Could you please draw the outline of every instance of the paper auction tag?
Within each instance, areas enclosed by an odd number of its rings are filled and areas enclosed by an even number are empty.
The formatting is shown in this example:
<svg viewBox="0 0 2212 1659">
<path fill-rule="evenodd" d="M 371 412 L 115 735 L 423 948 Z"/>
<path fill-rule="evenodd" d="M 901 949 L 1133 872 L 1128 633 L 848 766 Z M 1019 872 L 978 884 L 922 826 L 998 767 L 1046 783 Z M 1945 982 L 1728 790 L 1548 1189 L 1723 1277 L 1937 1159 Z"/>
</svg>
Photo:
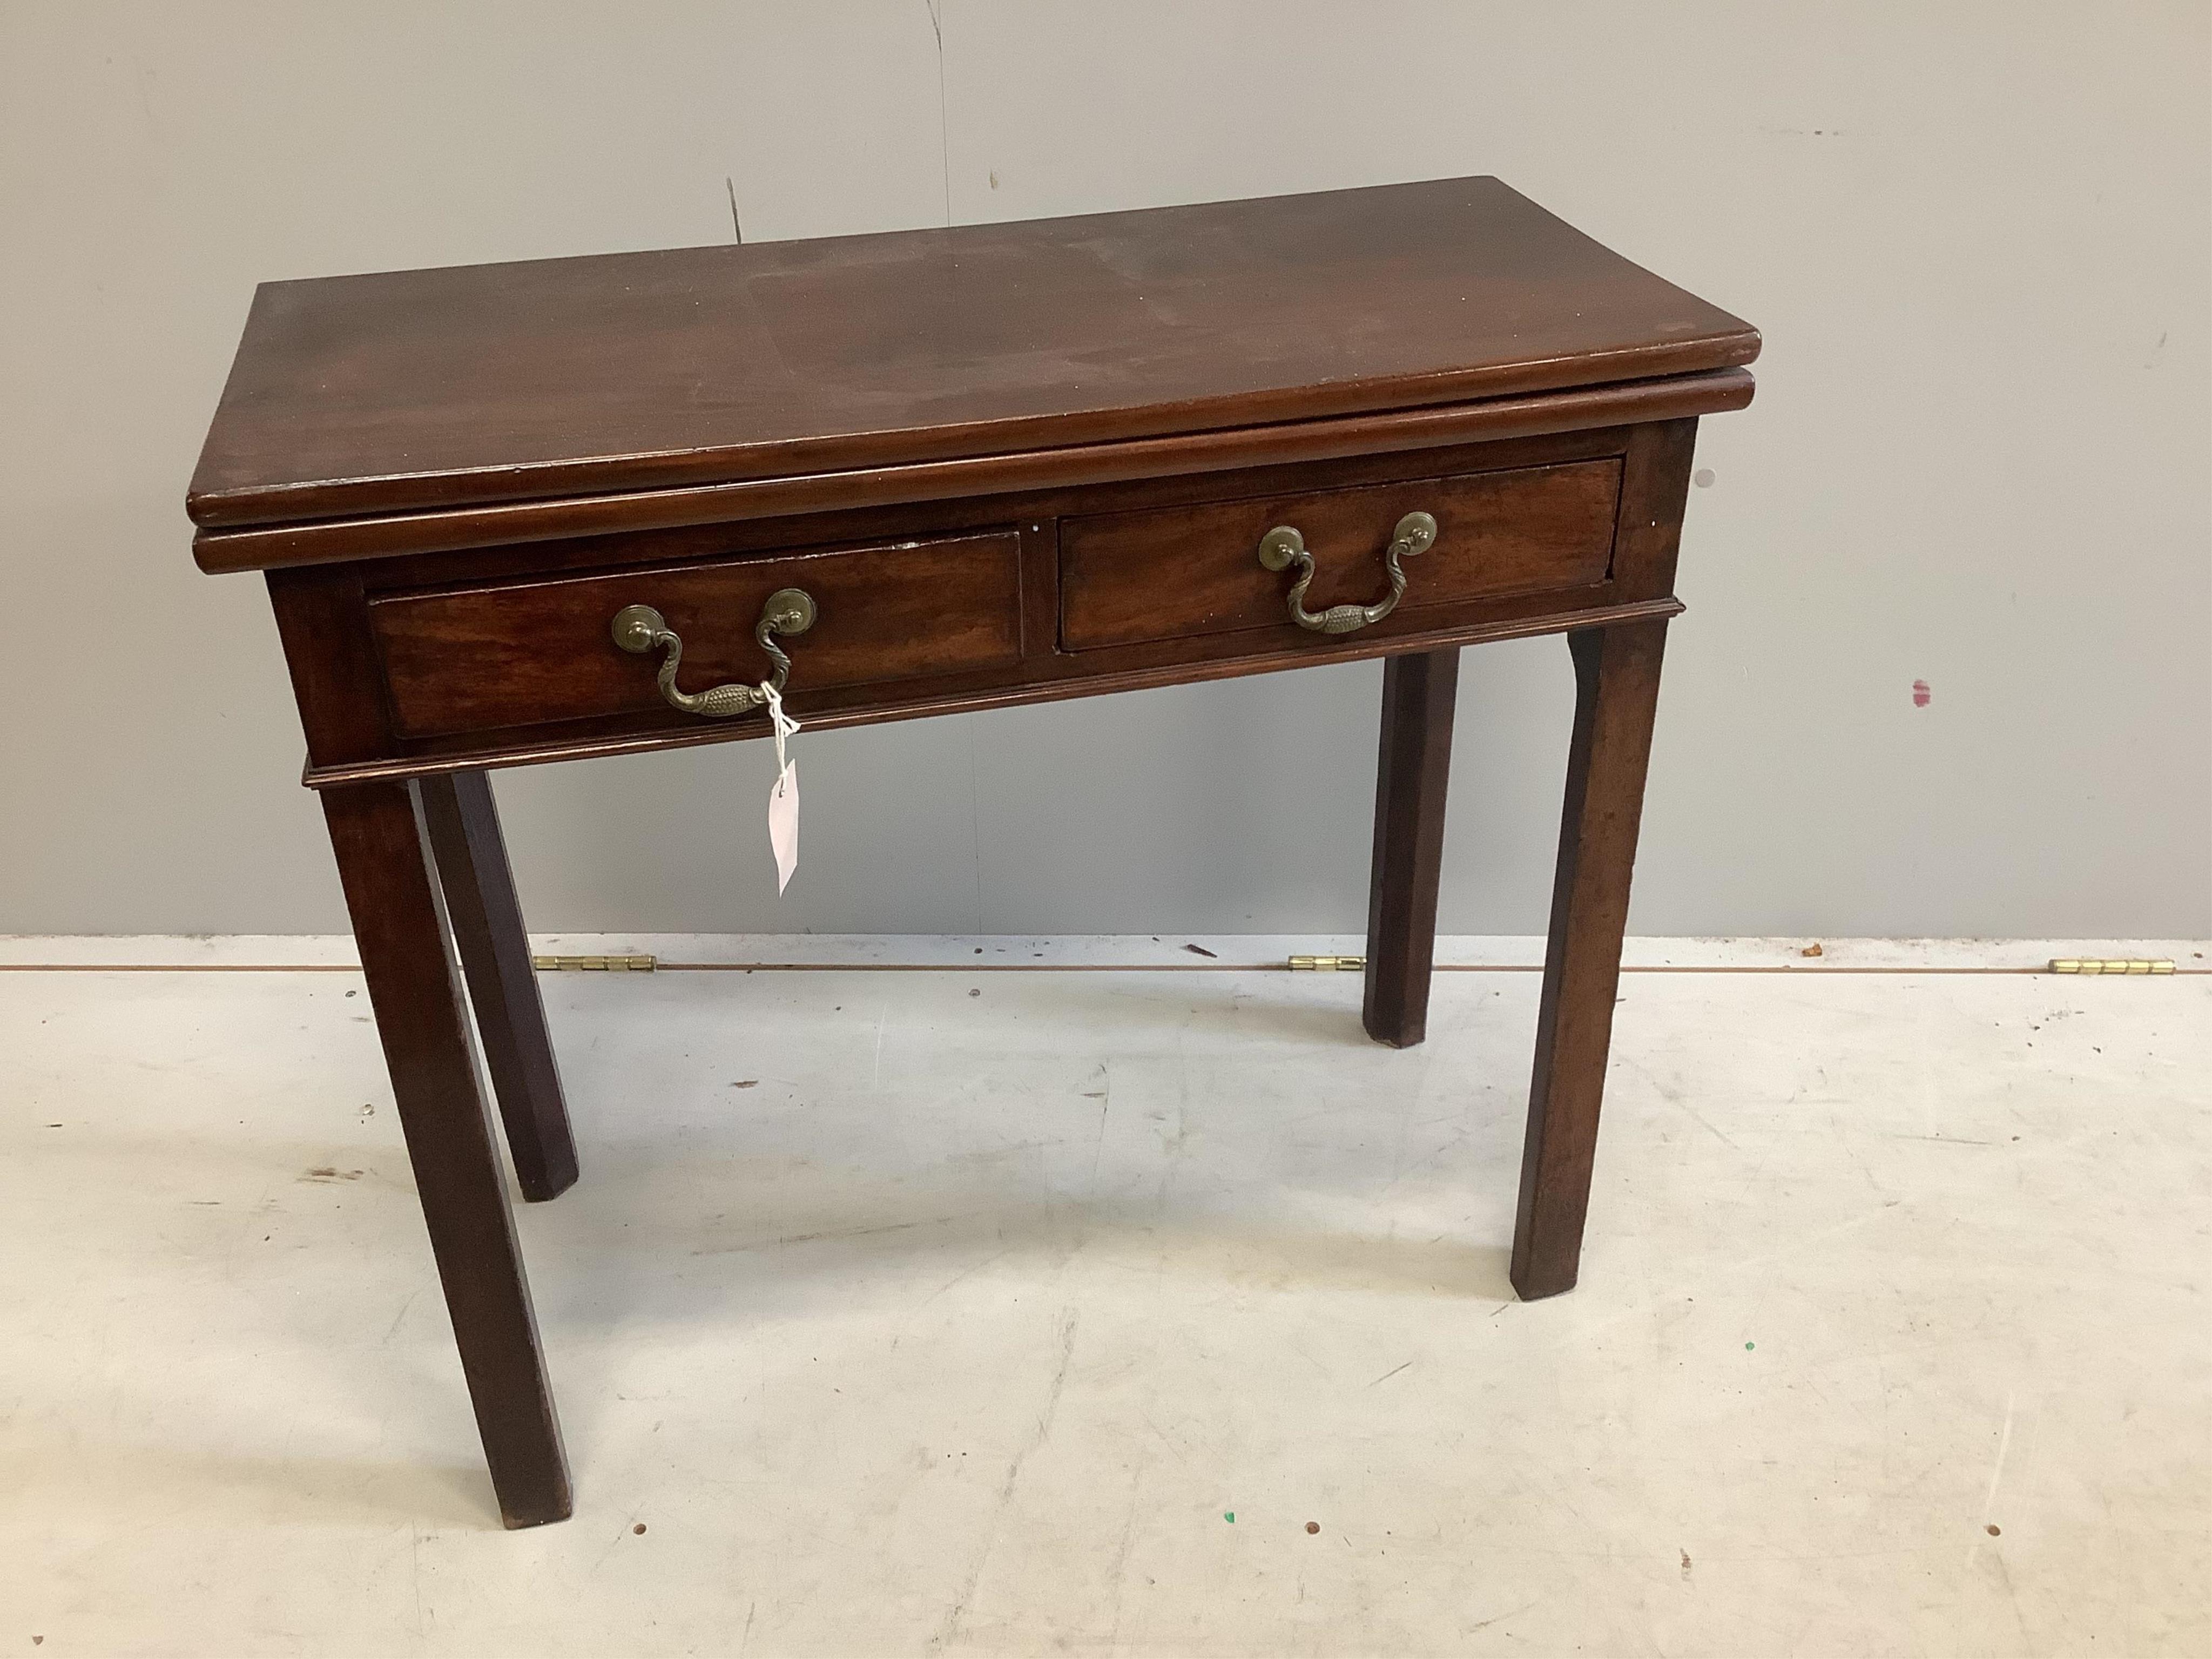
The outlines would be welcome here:
<svg viewBox="0 0 2212 1659">
<path fill-rule="evenodd" d="M 779 770 L 770 790 L 768 809 L 769 837 L 778 871 L 780 896 L 787 888 L 797 866 L 799 801 L 794 759 L 787 754 L 787 739 L 799 729 L 799 725 L 785 712 L 780 695 L 771 684 L 762 683 L 772 722 Z"/>
<path fill-rule="evenodd" d="M 794 763 L 786 762 L 771 787 L 768 813 L 769 835 L 778 871 L 780 896 L 785 890 L 796 869 L 798 856 L 799 814 L 799 791 Z"/>
</svg>

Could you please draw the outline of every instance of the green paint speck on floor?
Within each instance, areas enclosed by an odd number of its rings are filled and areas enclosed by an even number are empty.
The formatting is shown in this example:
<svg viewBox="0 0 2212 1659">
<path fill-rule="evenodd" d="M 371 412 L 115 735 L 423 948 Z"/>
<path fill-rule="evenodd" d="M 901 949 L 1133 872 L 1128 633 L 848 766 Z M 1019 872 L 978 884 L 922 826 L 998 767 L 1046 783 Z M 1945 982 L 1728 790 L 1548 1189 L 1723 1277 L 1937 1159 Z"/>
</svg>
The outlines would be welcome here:
<svg viewBox="0 0 2212 1659">
<path fill-rule="evenodd" d="M 1745 1347 L 1747 1351 L 1751 1351 L 1754 1349 L 1755 1344 L 1751 1341 L 1746 1341 Z"/>
<path fill-rule="evenodd" d="M 1225 1522 L 1233 1524 L 1237 1519 L 1234 1511 L 1225 1511 L 1224 1517 Z"/>
</svg>

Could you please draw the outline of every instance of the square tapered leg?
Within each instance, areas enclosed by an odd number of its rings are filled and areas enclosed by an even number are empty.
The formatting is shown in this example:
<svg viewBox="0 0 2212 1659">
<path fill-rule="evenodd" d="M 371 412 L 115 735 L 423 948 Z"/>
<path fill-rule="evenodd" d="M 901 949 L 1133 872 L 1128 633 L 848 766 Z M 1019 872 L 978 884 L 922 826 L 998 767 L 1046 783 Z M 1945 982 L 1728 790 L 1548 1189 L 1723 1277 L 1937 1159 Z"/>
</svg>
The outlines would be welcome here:
<svg viewBox="0 0 2212 1659">
<path fill-rule="evenodd" d="M 424 778 L 418 786 L 446 902 L 519 1183 L 526 1199 L 535 1203 L 556 1197 L 578 1179 L 578 1158 L 537 980 L 489 778 L 481 771 Z"/>
<path fill-rule="evenodd" d="M 501 1512 L 510 1528 L 564 1519 L 572 1507 L 568 1474 L 499 1157 L 478 1081 L 472 1036 L 413 785 L 374 783 L 329 789 L 321 796 L 416 1181 Z"/>
<path fill-rule="evenodd" d="M 1385 663 L 1363 1011 L 1364 1028 L 1376 1040 L 1401 1048 L 1424 1041 L 1430 991 L 1459 658 L 1457 648 L 1389 658 Z"/>
<path fill-rule="evenodd" d="M 1510 1276 L 1522 1298 L 1535 1299 L 1568 1291 L 1577 1282 L 1666 628 L 1662 619 L 1571 633 L 1577 696 L 1550 925 Z"/>
</svg>

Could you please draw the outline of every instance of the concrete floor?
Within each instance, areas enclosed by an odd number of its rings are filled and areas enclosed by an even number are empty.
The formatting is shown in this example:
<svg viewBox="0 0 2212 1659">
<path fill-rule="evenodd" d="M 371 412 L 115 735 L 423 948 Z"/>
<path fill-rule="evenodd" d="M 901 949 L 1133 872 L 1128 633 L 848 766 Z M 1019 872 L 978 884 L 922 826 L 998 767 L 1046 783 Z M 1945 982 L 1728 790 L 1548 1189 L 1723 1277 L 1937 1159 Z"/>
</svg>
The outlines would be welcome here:
<svg viewBox="0 0 2212 1659">
<path fill-rule="evenodd" d="M 1669 947 L 1676 958 L 1779 972 L 1635 974 L 1625 989 L 1582 1288 L 1544 1304 L 1516 1304 L 1504 1278 L 1537 981 L 1526 972 L 1440 975 L 1428 1046 L 1396 1054 L 1360 1038 L 1356 977 L 1236 969 L 1267 941 L 1123 945 L 786 942 L 783 958 L 931 959 L 963 970 L 562 975 L 545 982 L 585 1157 L 581 1184 L 520 1218 L 578 1484 L 572 1522 L 513 1534 L 497 1526 L 358 979 L 349 972 L 0 973 L 0 1655 L 1013 1654 L 2191 1655 L 2212 1652 L 2212 981 L 1850 972 L 1851 966 L 2033 961 L 2039 947 L 1925 948 Z M 115 961 L 340 960 L 330 942 L 12 941 L 0 961 Z M 1115 972 L 964 970 L 1115 961 Z"/>
</svg>

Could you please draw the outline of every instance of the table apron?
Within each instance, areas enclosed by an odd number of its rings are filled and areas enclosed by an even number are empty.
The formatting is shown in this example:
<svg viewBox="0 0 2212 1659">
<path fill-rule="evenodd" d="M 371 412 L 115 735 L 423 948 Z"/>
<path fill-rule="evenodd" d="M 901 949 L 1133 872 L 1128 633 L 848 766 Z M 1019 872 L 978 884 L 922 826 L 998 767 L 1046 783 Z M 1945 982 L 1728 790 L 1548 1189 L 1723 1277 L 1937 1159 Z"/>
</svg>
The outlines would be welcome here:
<svg viewBox="0 0 2212 1659">
<path fill-rule="evenodd" d="M 813 712 L 806 717 L 808 730 L 824 730 L 1195 683 L 1521 638 L 1670 619 L 1686 608 L 1670 597 L 1573 610 L 1338 646 L 1323 657 L 1279 650 L 1247 657 L 1092 672 L 1073 672 L 986 690 L 912 696 L 897 702 Z M 573 739 L 520 738 L 351 763 L 304 766 L 301 783 L 314 789 L 658 751 L 763 738 L 769 729 L 756 721 L 733 726 L 719 721 L 691 728 Z"/>
</svg>

